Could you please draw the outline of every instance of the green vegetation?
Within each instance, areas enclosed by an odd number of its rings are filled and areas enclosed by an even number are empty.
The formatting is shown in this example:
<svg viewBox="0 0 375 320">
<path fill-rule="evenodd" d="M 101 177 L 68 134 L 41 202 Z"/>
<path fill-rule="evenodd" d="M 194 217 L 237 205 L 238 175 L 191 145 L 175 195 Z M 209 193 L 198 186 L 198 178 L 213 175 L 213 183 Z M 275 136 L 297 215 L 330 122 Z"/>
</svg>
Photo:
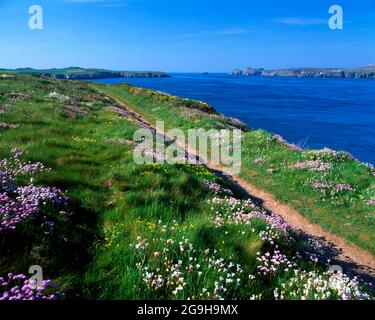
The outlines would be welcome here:
<svg viewBox="0 0 375 320">
<path fill-rule="evenodd" d="M 45 278 L 53 279 L 68 299 L 80 298 L 101 299 L 288 299 L 365 299 L 369 297 L 357 282 L 344 276 L 335 277 L 337 288 L 332 286 L 332 274 L 327 273 L 317 244 L 294 233 L 277 217 L 268 215 L 250 201 L 242 199 L 231 191 L 222 180 L 201 165 L 136 165 L 133 160 L 133 135 L 137 128 L 137 121 L 126 114 L 120 116 L 116 111 L 119 105 L 101 92 L 106 91 L 115 94 L 151 121 L 162 118 L 171 127 L 244 127 L 241 123 L 217 114 L 205 103 L 177 98 L 127 86 L 103 86 L 22 75 L 0 74 L 0 134 L 1 138 L 0 159 L 9 158 L 14 147 L 23 150 L 23 160 L 42 163 L 51 170 L 38 172 L 32 183 L 37 186 L 54 187 L 64 190 L 69 202 L 63 212 L 46 203 L 42 209 L 19 223 L 14 230 L 0 230 L 0 277 L 10 272 L 26 274 L 30 265 L 42 265 Z M 310 175 L 306 172 L 291 172 L 288 166 L 308 152 L 300 153 L 288 149 L 265 133 L 248 131 L 245 136 L 244 163 L 252 164 L 260 155 L 265 158 L 257 164 L 245 166 L 243 174 L 275 191 L 283 200 L 308 198 L 312 208 L 318 207 L 318 196 L 313 191 L 296 183 L 294 188 L 306 188 L 304 193 L 289 194 L 293 189 L 287 184 Z M 354 184 L 358 191 L 344 199 L 350 205 L 357 203 L 356 214 L 370 216 L 374 213 L 355 198 L 374 182 L 369 170 L 345 157 L 335 160 L 334 170 Z M 371 245 L 373 236 L 369 231 L 373 221 L 369 217 L 362 233 L 369 236 L 366 243 Z M 332 204 L 327 200 L 319 209 L 322 214 L 329 208 L 338 209 L 342 204 Z M 47 233 L 41 222 L 46 217 L 54 225 Z M 286 176 L 282 193 L 278 193 L 281 177 Z M 27 176 L 16 180 L 19 185 L 27 185 Z M 0 185 L 0 196 L 9 192 Z M 267 171 L 272 165 L 273 173 Z"/>
<path fill-rule="evenodd" d="M 280 137 L 272 135 L 260 130 L 256 131 L 247 130 L 244 134 L 242 146 L 242 165 L 241 176 L 250 182 L 270 192 L 278 199 L 289 204 L 305 215 L 312 221 L 321 225 L 327 230 L 337 234 L 365 249 L 375 254 L 375 210 L 374 206 L 375 186 L 375 170 L 370 166 L 363 165 L 344 152 L 337 152 L 326 149 L 320 151 L 306 150 L 302 151 L 296 146 L 290 145 Z M 117 86 L 94 85 L 93 87 L 105 92 L 109 92 L 122 100 L 153 124 L 158 120 L 164 120 L 166 129 L 179 128 L 186 130 L 191 128 L 218 129 L 235 123 L 233 119 L 229 119 L 217 114 L 207 114 L 184 107 L 174 108 L 175 97 L 171 97 L 145 89 L 136 88 L 127 85 Z"/>
</svg>

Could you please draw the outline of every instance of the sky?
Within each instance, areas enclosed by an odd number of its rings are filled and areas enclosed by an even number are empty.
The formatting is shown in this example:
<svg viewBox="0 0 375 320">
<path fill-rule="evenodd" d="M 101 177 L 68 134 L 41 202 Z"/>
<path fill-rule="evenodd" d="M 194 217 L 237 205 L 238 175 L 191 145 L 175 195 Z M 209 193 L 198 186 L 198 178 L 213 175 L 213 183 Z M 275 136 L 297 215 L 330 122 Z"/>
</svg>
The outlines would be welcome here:
<svg viewBox="0 0 375 320">
<path fill-rule="evenodd" d="M 37 68 L 66 67 L 73 66 L 103 68 L 117 70 L 157 70 L 169 72 L 228 72 L 235 68 L 262 67 L 267 69 L 297 67 L 353 67 L 375 63 L 375 0 L 265 0 L 259 1 L 245 0 L 42 0 L 0 0 L 0 68 L 32 67 Z M 331 15 L 328 11 L 331 5 L 340 5 L 344 13 L 344 30 L 331 30 L 327 24 Z M 30 5 L 40 5 L 43 10 L 43 30 L 33 30 L 29 28 L 29 9 Z"/>
</svg>

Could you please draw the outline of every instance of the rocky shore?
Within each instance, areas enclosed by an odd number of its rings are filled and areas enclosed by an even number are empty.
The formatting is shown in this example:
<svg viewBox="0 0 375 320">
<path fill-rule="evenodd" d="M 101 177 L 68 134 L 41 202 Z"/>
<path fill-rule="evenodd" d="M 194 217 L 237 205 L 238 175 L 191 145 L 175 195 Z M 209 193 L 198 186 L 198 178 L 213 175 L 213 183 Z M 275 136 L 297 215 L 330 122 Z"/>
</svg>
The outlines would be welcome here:
<svg viewBox="0 0 375 320">
<path fill-rule="evenodd" d="M 356 68 L 344 68 L 340 69 L 328 68 L 296 68 L 284 69 L 266 70 L 262 68 L 246 68 L 245 70 L 235 69 L 229 74 L 239 76 L 267 76 L 271 77 L 275 76 L 286 77 L 295 77 L 318 78 L 356 78 L 375 79 L 375 65 L 368 65 L 368 66 Z"/>
</svg>

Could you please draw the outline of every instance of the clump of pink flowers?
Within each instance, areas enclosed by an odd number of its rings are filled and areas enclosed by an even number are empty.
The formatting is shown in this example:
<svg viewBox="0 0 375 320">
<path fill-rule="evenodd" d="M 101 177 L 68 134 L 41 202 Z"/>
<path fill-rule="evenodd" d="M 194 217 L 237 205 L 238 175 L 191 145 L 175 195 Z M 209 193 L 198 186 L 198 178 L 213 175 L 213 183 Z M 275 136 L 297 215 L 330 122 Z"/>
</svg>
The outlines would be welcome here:
<svg viewBox="0 0 375 320">
<path fill-rule="evenodd" d="M 311 186 L 315 189 L 320 191 L 326 195 L 335 196 L 343 192 L 349 192 L 351 193 L 356 191 L 354 187 L 352 187 L 349 183 L 345 182 L 338 183 L 334 184 L 334 183 L 323 182 L 319 182 L 313 181 L 312 183 L 311 181 Z"/>
<path fill-rule="evenodd" d="M 315 182 L 311 184 L 314 189 L 321 190 L 319 191 L 323 192 L 327 189 L 331 188 L 331 185 L 327 183 L 323 183 Z"/>
<path fill-rule="evenodd" d="M 293 165 L 292 168 L 295 169 L 307 169 L 308 171 L 315 172 L 321 172 L 328 171 L 332 169 L 332 164 L 318 160 L 308 160 L 310 161 L 300 162 L 299 162 Z"/>
<path fill-rule="evenodd" d="M 242 200 L 232 197 L 218 198 L 220 197 L 214 197 L 207 202 L 212 205 L 211 210 L 215 215 L 214 224 L 218 227 L 228 224 L 233 224 L 237 225 L 241 224 L 250 225 L 253 219 L 260 219 L 268 223 L 272 229 L 274 234 L 276 230 L 287 236 L 290 230 L 289 225 L 279 216 L 273 213 L 267 213 L 252 202 L 250 199 Z"/>
<path fill-rule="evenodd" d="M 36 281 L 28 279 L 25 275 L 21 274 L 16 275 L 9 273 L 6 278 L 0 277 L 0 301 L 7 300 L 57 300 L 61 295 L 61 293 L 57 292 L 52 284 L 51 280 L 43 280 L 41 286 L 37 287 L 36 285 Z"/>
<path fill-rule="evenodd" d="M 289 148 L 291 148 L 295 150 L 302 151 L 304 151 L 302 150 L 304 149 L 299 146 L 295 144 L 292 144 L 285 140 L 282 136 L 278 135 L 274 135 L 274 136 L 276 140 L 277 141 L 281 143 L 285 146 Z"/>
<path fill-rule="evenodd" d="M 233 192 L 229 189 L 225 188 L 219 184 L 205 180 L 204 183 L 207 189 L 208 189 L 213 192 L 213 193 L 217 195 L 218 194 L 233 195 Z"/>
<path fill-rule="evenodd" d="M 29 176 L 47 170 L 42 163 L 36 163 L 24 162 L 21 160 L 22 152 L 16 149 L 12 149 L 12 156 L 8 159 L 4 159 L 0 161 L 0 231 L 9 230 L 14 230 L 17 224 L 39 212 L 41 208 L 49 203 L 60 205 L 66 204 L 67 199 L 61 190 L 53 187 L 40 187 L 34 186 L 32 177 L 28 184 L 23 186 L 18 186 L 16 179 L 21 176 Z"/>
<path fill-rule="evenodd" d="M 375 197 L 373 197 L 370 199 L 365 201 L 365 204 L 370 205 L 375 205 Z"/>
<path fill-rule="evenodd" d="M 34 163 L 22 161 L 21 158 L 24 152 L 14 147 L 11 151 L 11 156 L 8 158 L 0 160 L 0 176 L 6 177 L 10 179 L 14 179 L 22 175 L 31 175 L 35 174 L 39 172 L 48 171 L 49 169 L 45 167 L 42 163 L 38 162 Z"/>
<path fill-rule="evenodd" d="M 293 268 L 297 267 L 296 263 L 289 260 L 287 256 L 281 253 L 277 246 L 276 246 L 273 253 L 267 252 L 261 256 L 259 252 L 257 253 L 258 257 L 257 256 L 258 265 L 257 267 L 259 275 L 267 276 L 268 275 L 275 275 L 278 271 L 287 272 Z"/>
<path fill-rule="evenodd" d="M 331 190 L 331 194 L 332 196 L 344 191 L 354 192 L 356 190 L 353 187 L 346 183 L 343 183 L 335 185 L 333 189 Z"/>
</svg>

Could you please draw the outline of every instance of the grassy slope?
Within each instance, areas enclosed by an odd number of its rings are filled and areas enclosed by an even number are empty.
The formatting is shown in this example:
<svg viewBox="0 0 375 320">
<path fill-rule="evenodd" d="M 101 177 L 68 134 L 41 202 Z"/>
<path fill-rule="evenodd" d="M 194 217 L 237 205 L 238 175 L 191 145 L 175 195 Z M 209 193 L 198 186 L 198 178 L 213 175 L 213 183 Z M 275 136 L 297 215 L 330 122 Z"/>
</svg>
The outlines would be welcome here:
<svg viewBox="0 0 375 320">
<path fill-rule="evenodd" d="M 119 119 L 112 113 L 104 111 L 105 101 L 101 102 L 96 95 L 85 86 L 77 83 L 59 82 L 45 79 L 37 80 L 31 77 L 16 76 L 18 77 L 1 80 L 1 89 L 2 106 L 5 106 L 6 113 L 1 114 L 2 121 L 16 122 L 20 127 L 16 130 L 1 130 L 1 155 L 5 156 L 10 148 L 18 147 L 28 152 L 28 159 L 42 162 L 53 169 L 51 174 L 41 176 L 37 182 L 46 185 L 56 185 L 68 191 L 68 196 L 74 204 L 72 210 L 76 212 L 73 223 L 76 227 L 76 236 L 71 236 L 76 243 L 74 252 L 68 247 L 66 252 L 54 253 L 52 245 L 47 242 L 42 251 L 47 252 L 42 256 L 30 256 L 27 251 L 23 253 L 24 257 L 22 261 L 7 252 L 6 260 L 1 265 L 1 272 L 25 272 L 30 264 L 41 264 L 45 269 L 45 275 L 54 278 L 62 276 L 63 289 L 68 290 L 82 287 L 79 279 L 90 261 L 89 257 L 92 253 L 86 252 L 100 236 L 100 232 L 96 229 L 106 212 L 112 208 L 106 204 L 113 196 L 113 192 L 104 185 L 115 169 L 132 158 L 126 153 L 126 148 L 105 143 L 104 137 L 112 137 L 131 138 L 135 127 L 124 119 Z M 55 91 L 69 96 L 74 106 L 89 116 L 72 115 L 72 111 L 64 108 L 65 103 L 47 97 L 48 94 Z M 12 246 L 17 242 L 19 247 L 32 251 L 41 245 L 39 240 L 26 243 L 19 238 L 19 242 L 13 241 Z M 78 262 L 73 265 L 68 257 L 72 257 Z M 18 256 L 23 256 L 18 252 L 13 252 Z M 45 265 L 46 257 L 50 261 Z M 7 249 L 3 244 L 2 249 Z"/>
<path fill-rule="evenodd" d="M 170 227 L 178 224 L 181 229 L 175 237 L 180 237 L 182 228 L 191 237 L 197 246 L 207 245 L 200 237 L 201 232 L 207 234 L 210 247 L 215 247 L 215 243 L 223 243 L 225 237 L 210 227 L 204 227 L 207 193 L 202 183 L 203 178 L 215 179 L 210 173 L 198 167 L 171 166 L 141 167 L 133 165 L 131 148 L 124 141 L 131 140 L 135 127 L 132 122 L 104 109 L 110 103 L 100 98 L 86 86 L 76 83 L 16 76 L 2 81 L 1 91 L 6 113 L 1 114 L 1 121 L 20 125 L 17 129 L 1 129 L 1 156 L 5 157 L 11 148 L 18 147 L 28 152 L 27 159 L 42 162 L 52 168 L 52 172 L 38 176 L 37 184 L 58 186 L 68 191 L 68 196 L 74 204 L 71 208 L 74 212 L 69 238 L 74 238 L 74 245 L 66 246 L 61 242 L 57 244 L 59 250 L 55 253 L 56 245 L 34 234 L 23 240 L 23 232 L 15 238 L 1 240 L 1 274 L 25 272 L 30 264 L 41 264 L 47 277 L 56 279 L 68 297 L 81 296 L 92 298 L 161 298 L 166 297 L 147 291 L 142 284 L 142 279 L 135 267 L 134 249 L 129 249 L 129 244 L 135 241 L 135 235 L 149 236 L 154 230 L 150 227 L 160 219 Z M 232 245 L 227 247 L 228 255 L 238 246 L 262 248 L 262 240 L 251 235 L 247 241 L 237 235 L 231 238 Z M 73 114 L 65 108 L 65 103 L 47 98 L 50 92 L 57 92 L 69 97 L 72 104 L 87 115 Z M 248 252 L 254 261 L 255 250 Z M 38 255 L 28 254 L 37 250 Z M 12 251 L 6 250 L 11 245 Z"/>
<path fill-rule="evenodd" d="M 0 233 L 0 275 L 9 272 L 26 273 L 29 266 L 35 264 L 41 265 L 47 278 L 55 279 L 69 298 L 80 297 L 97 299 L 182 298 L 214 298 L 215 284 L 223 275 L 225 291 L 215 293 L 225 298 L 256 298 L 261 294 L 263 298 L 272 298 L 274 289 L 294 277 L 294 272 L 279 272 L 274 276 L 257 277 L 249 281 L 249 274 L 256 274 L 257 252 L 263 254 L 275 247 L 264 239 L 264 232 L 269 233 L 267 224 L 258 219 L 252 220 L 250 225 L 226 223 L 219 228 L 213 223 L 216 211 L 226 214 L 225 206 L 208 204 L 207 200 L 215 197 L 204 185 L 204 180 L 223 183 L 201 166 L 135 165 L 132 158 L 132 137 L 136 127 L 131 119 L 121 118 L 107 108 L 116 104 L 93 91 L 84 83 L 43 79 L 26 76 L 0 78 L 1 122 L 18 124 L 16 129 L 0 128 L 1 140 L 0 158 L 7 157 L 11 148 L 18 147 L 28 152 L 25 156 L 28 160 L 42 162 L 51 168 L 51 172 L 40 174 L 35 181 L 37 185 L 56 186 L 66 190 L 71 203 L 69 210 L 73 213 L 67 225 L 56 225 L 70 238 L 67 242 L 43 235 L 33 221 L 28 221 L 8 238 Z M 157 289 L 151 284 L 144 281 L 146 273 L 152 271 L 163 273 L 163 277 L 171 276 L 165 268 L 164 256 L 178 264 L 179 259 L 186 270 L 181 270 L 186 283 L 183 290 L 176 292 L 169 287 L 177 287 L 176 278 L 170 278 L 172 284 Z M 169 118 L 175 116 L 175 112 L 164 104 L 152 103 L 143 97 L 126 94 L 123 87 L 120 92 L 129 102 L 141 112 L 145 107 L 152 115 L 151 106 L 161 108 L 163 116 L 169 111 Z M 292 244 L 279 235 L 273 237 L 285 255 L 293 256 L 298 247 L 308 245 L 300 240 Z M 207 116 L 200 112 L 191 110 L 187 114 L 200 125 L 207 122 Z M 242 266 L 244 272 L 235 271 L 234 283 L 240 278 L 241 286 L 236 286 L 226 278 L 238 263 Z M 319 266 L 300 258 L 298 266 L 307 270 L 320 270 Z M 210 115 L 210 125 L 226 125 L 228 120 L 216 115 Z M 191 264 L 203 271 L 203 277 L 189 270 Z M 145 250 L 132 246 L 137 242 L 141 248 L 146 238 L 149 245 Z M 179 120 L 181 126 L 188 126 L 185 121 Z M 224 259 L 210 261 L 213 257 Z"/>
<path fill-rule="evenodd" d="M 302 152 L 291 149 L 278 142 L 269 134 L 263 131 L 250 131 L 245 133 L 242 150 L 243 162 L 241 176 L 258 186 L 274 194 L 276 198 L 288 203 L 315 222 L 320 224 L 327 230 L 335 233 L 375 254 L 375 213 L 374 206 L 365 204 L 366 199 L 373 197 L 375 193 L 375 177 L 372 170 L 358 163 L 345 154 L 334 156 L 329 152 L 317 154 L 307 150 Z M 101 86 L 97 85 L 93 87 L 114 94 L 128 104 L 132 108 L 154 124 L 156 120 L 164 120 L 167 129 L 177 127 L 186 130 L 190 128 L 220 128 L 224 118 L 214 115 L 208 116 L 203 113 L 195 113 L 189 112 L 184 108 L 171 107 L 174 103 L 173 99 L 147 90 L 135 89 L 126 85 L 120 86 Z M 331 183 L 335 185 L 345 182 L 355 188 L 355 192 L 341 192 L 334 196 L 324 195 L 311 187 L 309 180 Z M 318 160 L 332 164 L 333 169 L 325 173 L 291 169 L 290 166 L 298 162 L 303 162 L 309 160 Z"/>
</svg>

